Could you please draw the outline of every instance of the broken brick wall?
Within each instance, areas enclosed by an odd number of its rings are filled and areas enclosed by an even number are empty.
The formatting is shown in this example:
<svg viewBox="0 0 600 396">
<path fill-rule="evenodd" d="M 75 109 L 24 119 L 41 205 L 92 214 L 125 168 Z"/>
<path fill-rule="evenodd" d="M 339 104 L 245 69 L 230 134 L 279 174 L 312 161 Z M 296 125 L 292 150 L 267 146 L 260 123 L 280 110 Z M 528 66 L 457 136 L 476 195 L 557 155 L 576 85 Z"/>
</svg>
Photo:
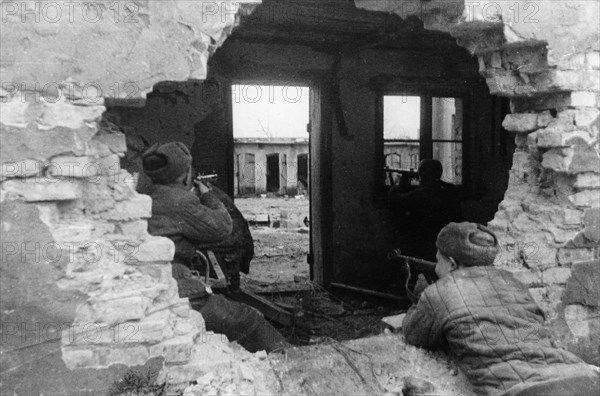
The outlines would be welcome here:
<svg viewBox="0 0 600 396">
<path fill-rule="evenodd" d="M 222 43 L 232 29 L 239 4 L 178 1 L 129 3 L 99 2 L 90 3 L 2 2 L 2 17 L 0 129 L 2 143 L 0 189 L 2 258 L 1 265 L 2 385 L 4 393 L 101 394 L 129 367 L 143 367 L 175 382 L 186 382 L 211 365 L 226 364 L 228 347 L 223 337 L 205 333 L 201 315 L 191 309 L 188 301 L 179 298 L 170 267 L 175 248 L 170 240 L 148 235 L 146 218 L 151 215 L 151 198 L 135 192 L 135 179 L 118 165 L 127 145 L 123 134 L 100 129 L 98 122 L 105 109 L 105 99 L 141 99 L 158 80 L 205 79 L 208 53 Z M 224 353 L 221 361 L 197 359 L 215 351 Z"/>
<path fill-rule="evenodd" d="M 598 259 L 600 239 L 600 163 L 598 137 L 600 125 L 600 42 L 599 38 L 600 4 L 583 1 L 492 2 L 487 1 L 461 5 L 456 3 L 435 1 L 425 2 L 398 1 L 381 3 L 370 0 L 356 0 L 357 7 L 397 13 L 402 16 L 417 15 L 428 28 L 450 32 L 462 45 L 478 56 L 482 75 L 486 78 L 492 94 L 510 97 L 512 113 L 505 118 L 503 126 L 514 135 L 517 148 L 514 154 L 508 189 L 496 215 L 489 225 L 499 236 L 503 248 L 496 264 L 512 270 L 519 279 L 528 284 L 533 295 L 543 308 L 554 332 L 561 344 L 592 363 L 600 364 L 600 341 L 597 336 L 600 325 L 600 263 Z"/>
</svg>

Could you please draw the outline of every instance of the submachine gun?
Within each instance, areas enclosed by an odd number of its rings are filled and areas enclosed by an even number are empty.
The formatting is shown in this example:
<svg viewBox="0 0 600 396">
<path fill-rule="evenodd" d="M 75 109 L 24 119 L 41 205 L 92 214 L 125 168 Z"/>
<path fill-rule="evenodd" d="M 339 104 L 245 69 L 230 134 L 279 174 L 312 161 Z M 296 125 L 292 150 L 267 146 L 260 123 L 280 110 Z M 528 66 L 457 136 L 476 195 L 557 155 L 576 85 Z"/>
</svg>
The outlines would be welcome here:
<svg viewBox="0 0 600 396">
<path fill-rule="evenodd" d="M 412 278 L 412 271 L 423 273 L 428 283 L 431 284 L 437 280 L 437 276 L 435 270 L 437 263 L 422 259 L 402 254 L 400 249 L 393 249 L 388 255 L 388 260 L 394 261 L 397 260 L 401 260 L 404 265 L 403 267 L 406 274 L 405 289 L 410 299 L 414 301 L 418 300 L 418 297 L 410 289 L 409 285 Z"/>
</svg>

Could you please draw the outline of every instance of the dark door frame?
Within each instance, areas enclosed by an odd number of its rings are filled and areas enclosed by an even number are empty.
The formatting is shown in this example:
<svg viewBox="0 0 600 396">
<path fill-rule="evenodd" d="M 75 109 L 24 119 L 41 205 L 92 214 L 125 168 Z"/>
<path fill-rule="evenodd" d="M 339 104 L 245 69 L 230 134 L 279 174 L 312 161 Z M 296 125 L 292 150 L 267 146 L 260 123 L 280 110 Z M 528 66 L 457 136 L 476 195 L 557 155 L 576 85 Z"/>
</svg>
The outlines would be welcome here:
<svg viewBox="0 0 600 396">
<path fill-rule="evenodd" d="M 226 83 L 225 98 L 227 105 L 228 131 L 228 157 L 230 162 L 234 160 L 234 155 L 232 100 L 232 85 L 243 84 L 304 86 L 309 87 L 311 96 L 309 124 L 309 191 L 310 219 L 311 223 L 309 236 L 310 250 L 307 260 L 310 266 L 310 279 L 318 284 L 325 285 L 331 281 L 333 273 L 332 261 L 333 243 L 333 209 L 332 168 L 331 164 L 332 154 L 331 136 L 332 120 L 332 111 L 329 104 L 330 90 L 326 80 L 319 78 L 315 79 L 297 78 L 292 79 L 252 78 L 229 78 Z M 233 192 L 233 174 L 228 176 L 229 190 Z"/>
</svg>

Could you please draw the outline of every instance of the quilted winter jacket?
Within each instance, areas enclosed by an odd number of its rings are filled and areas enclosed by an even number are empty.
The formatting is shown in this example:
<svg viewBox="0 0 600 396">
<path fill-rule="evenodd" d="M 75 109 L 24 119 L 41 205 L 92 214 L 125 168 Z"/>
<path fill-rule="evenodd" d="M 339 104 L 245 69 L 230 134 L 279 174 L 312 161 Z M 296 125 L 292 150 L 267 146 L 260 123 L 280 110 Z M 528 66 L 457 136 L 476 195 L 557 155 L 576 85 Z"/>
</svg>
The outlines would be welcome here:
<svg viewBox="0 0 600 396">
<path fill-rule="evenodd" d="M 587 376 L 595 378 L 597 374 L 585 363 L 572 353 L 552 347 L 547 331 L 543 325 L 544 317 L 525 285 L 516 280 L 509 272 L 493 267 L 478 266 L 458 269 L 443 277 L 425 289 L 417 304 L 411 307 L 403 322 L 404 334 L 408 343 L 430 349 L 447 345 L 454 359 L 470 380 L 477 395 L 512 395 L 532 385 L 559 379 Z"/>
<path fill-rule="evenodd" d="M 210 192 L 203 194 L 200 198 L 184 186 L 162 185 L 154 184 L 149 189 L 148 193 L 152 198 L 152 216 L 148 222 L 148 230 L 150 234 L 168 237 L 175 242 L 175 260 L 187 264 L 194 255 L 196 245 L 203 243 L 218 242 L 227 237 L 232 232 L 232 220 L 226 208 L 220 200 Z"/>
</svg>

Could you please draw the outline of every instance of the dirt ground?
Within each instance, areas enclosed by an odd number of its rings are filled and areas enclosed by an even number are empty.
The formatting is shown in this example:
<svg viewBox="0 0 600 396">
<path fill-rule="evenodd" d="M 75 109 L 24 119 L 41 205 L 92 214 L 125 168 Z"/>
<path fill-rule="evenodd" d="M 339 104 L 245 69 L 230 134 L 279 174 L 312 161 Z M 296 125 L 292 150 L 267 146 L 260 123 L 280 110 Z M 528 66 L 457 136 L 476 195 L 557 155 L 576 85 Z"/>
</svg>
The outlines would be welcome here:
<svg viewBox="0 0 600 396">
<path fill-rule="evenodd" d="M 309 217 L 309 200 L 305 198 L 298 199 L 292 198 L 236 198 L 235 203 L 246 219 L 251 222 L 261 215 L 268 215 L 272 225 L 279 223 L 279 228 L 268 226 L 250 226 L 251 232 L 254 240 L 255 256 L 250 265 L 250 273 L 242 276 L 242 282 L 246 281 L 255 284 L 262 284 L 287 283 L 294 282 L 294 277 L 299 281 L 307 281 L 309 277 L 309 265 L 306 260 L 309 252 L 309 237 L 303 219 Z M 281 227 L 282 212 L 289 219 L 290 227 Z"/>
<path fill-rule="evenodd" d="M 382 332 L 381 321 L 382 317 L 404 312 L 407 308 L 395 301 L 371 297 L 351 292 L 342 292 L 338 290 L 327 291 L 309 281 L 309 265 L 306 260 L 309 249 L 309 234 L 304 220 L 309 214 L 309 199 L 259 198 L 236 198 L 235 204 L 249 221 L 268 215 L 272 226 L 251 226 L 255 247 L 255 256 L 250 265 L 249 275 L 242 274 L 241 283 L 244 287 L 267 298 L 276 304 L 295 314 L 297 319 L 292 327 L 286 327 L 274 324 L 291 343 L 298 345 L 319 344 L 332 340 L 340 341 L 376 335 Z"/>
</svg>

